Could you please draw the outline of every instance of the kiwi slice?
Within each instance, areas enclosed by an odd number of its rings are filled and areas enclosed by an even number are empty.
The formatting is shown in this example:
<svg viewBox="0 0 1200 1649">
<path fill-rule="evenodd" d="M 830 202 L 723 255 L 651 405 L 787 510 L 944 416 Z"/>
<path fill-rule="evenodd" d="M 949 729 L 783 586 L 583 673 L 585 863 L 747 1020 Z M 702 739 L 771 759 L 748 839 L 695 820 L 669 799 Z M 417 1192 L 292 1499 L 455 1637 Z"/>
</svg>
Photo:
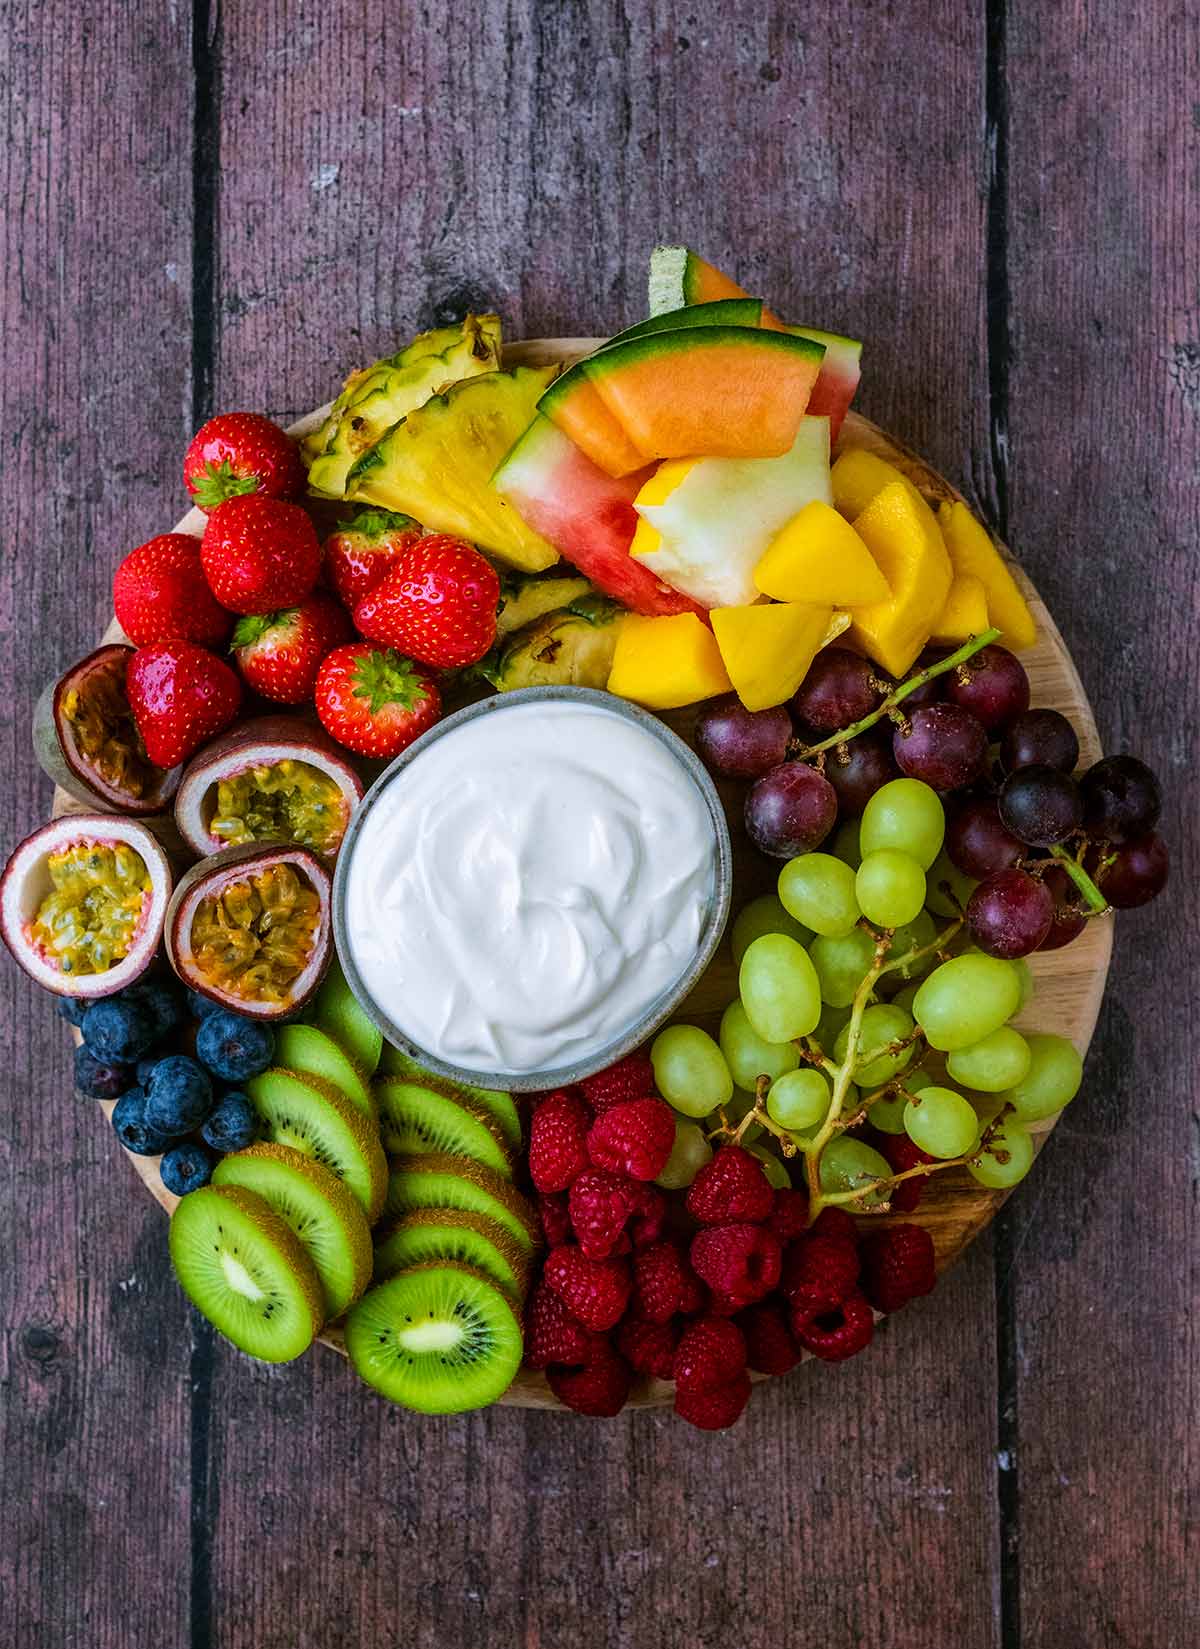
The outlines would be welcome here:
<svg viewBox="0 0 1200 1649">
<path fill-rule="evenodd" d="M 212 1184 L 241 1186 L 261 1196 L 297 1236 L 313 1263 L 323 1289 L 325 1320 L 336 1318 L 364 1291 L 372 1271 L 371 1235 L 362 1208 L 343 1182 L 316 1160 L 286 1146 L 261 1143 L 222 1158 L 213 1172 Z"/>
<path fill-rule="evenodd" d="M 376 1128 L 335 1086 L 315 1075 L 274 1066 L 246 1082 L 245 1089 L 262 1121 L 264 1136 L 271 1142 L 288 1147 L 319 1162 L 347 1185 L 365 1211 L 368 1222 L 373 1223 L 380 1210 L 387 1185 L 387 1162 L 380 1145 Z"/>
<path fill-rule="evenodd" d="M 377 1078 L 373 1086 L 379 1110 L 381 1139 L 386 1152 L 403 1155 L 430 1153 L 468 1157 L 510 1180 L 512 1171 L 510 1153 L 489 1117 L 465 1100 L 398 1076 Z"/>
<path fill-rule="evenodd" d="M 369 1078 L 378 1067 L 383 1047 L 383 1034 L 354 996 L 335 957 L 306 1016 L 307 1021 L 325 1032 L 339 1043 L 363 1074 Z"/>
<path fill-rule="evenodd" d="M 531 1255 L 541 1239 L 536 1214 L 525 1198 L 505 1179 L 472 1160 L 454 1155 L 428 1155 L 392 1157 L 384 1212 L 394 1221 L 415 1210 L 448 1209 L 483 1215 L 501 1225 L 525 1253 Z"/>
<path fill-rule="evenodd" d="M 377 1113 L 368 1079 L 347 1052 L 331 1035 L 313 1025 L 294 1023 L 282 1026 L 277 1031 L 276 1058 L 281 1066 L 321 1078 L 342 1092 L 365 1115 L 374 1121 Z"/>
<path fill-rule="evenodd" d="M 423 1413 L 456 1413 L 488 1405 L 504 1394 L 519 1369 L 523 1348 L 522 1330 L 514 1305 L 489 1277 L 466 1266 L 444 1261 L 412 1267 L 367 1292 L 347 1315 L 346 1348 L 356 1371 L 368 1384 L 394 1402 Z"/>
<path fill-rule="evenodd" d="M 418 1210 L 405 1216 L 385 1234 L 374 1250 L 374 1279 L 376 1284 L 413 1265 L 445 1260 L 466 1265 L 493 1278 L 512 1299 L 521 1302 L 527 1289 L 530 1257 L 504 1227 L 490 1217 L 457 1210 Z"/>
<path fill-rule="evenodd" d="M 192 1303 L 237 1348 L 265 1362 L 287 1362 L 309 1348 L 323 1320 L 323 1293 L 314 1265 L 293 1232 L 261 1196 L 245 1188 L 209 1184 L 182 1197 L 172 1216 L 169 1232 L 169 1250 L 177 1278 Z"/>
<path fill-rule="evenodd" d="M 416 1062 L 389 1044 L 385 1044 L 379 1064 L 379 1077 L 401 1077 L 410 1082 L 466 1103 L 472 1108 L 487 1115 L 512 1150 L 519 1151 L 522 1143 L 522 1131 L 519 1115 L 511 1095 L 504 1091 L 484 1089 L 465 1084 L 450 1083 L 426 1071 Z"/>
</svg>

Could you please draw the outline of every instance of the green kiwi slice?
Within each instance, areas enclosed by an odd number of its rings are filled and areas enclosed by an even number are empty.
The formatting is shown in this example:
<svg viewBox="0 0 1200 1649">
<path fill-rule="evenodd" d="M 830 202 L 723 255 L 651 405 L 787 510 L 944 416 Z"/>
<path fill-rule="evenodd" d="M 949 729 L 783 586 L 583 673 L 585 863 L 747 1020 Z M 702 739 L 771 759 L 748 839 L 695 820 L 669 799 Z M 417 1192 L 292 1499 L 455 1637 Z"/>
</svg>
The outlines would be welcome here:
<svg viewBox="0 0 1200 1649">
<path fill-rule="evenodd" d="M 536 1213 L 524 1197 L 508 1181 L 472 1160 L 450 1155 L 416 1155 L 391 1158 L 384 1213 L 394 1221 L 415 1210 L 450 1209 L 482 1215 L 499 1223 L 525 1253 L 531 1255 L 541 1238 Z"/>
<path fill-rule="evenodd" d="M 486 1216 L 452 1209 L 418 1210 L 401 1218 L 383 1237 L 374 1250 L 374 1281 L 378 1283 L 411 1266 L 437 1261 L 448 1261 L 464 1264 L 491 1277 L 518 1303 L 524 1298 L 528 1282 L 529 1257 L 518 1242 L 496 1221 Z"/>
<path fill-rule="evenodd" d="M 323 1320 L 323 1291 L 311 1260 L 292 1231 L 261 1196 L 242 1187 L 209 1185 L 182 1196 L 172 1216 L 169 1232 L 169 1250 L 178 1281 L 196 1308 L 237 1348 L 264 1362 L 292 1361 L 310 1346 Z"/>
<path fill-rule="evenodd" d="M 221 1159 L 213 1173 L 212 1184 L 240 1186 L 261 1196 L 294 1233 L 311 1259 L 323 1289 L 325 1320 L 336 1318 L 364 1291 L 372 1271 L 371 1235 L 361 1206 L 342 1181 L 317 1161 L 289 1147 L 263 1142 Z"/>
<path fill-rule="evenodd" d="M 510 1153 L 488 1115 L 464 1100 L 399 1076 L 377 1078 L 373 1086 L 379 1112 L 381 1141 L 389 1154 L 412 1155 L 428 1153 L 469 1157 L 510 1180 L 512 1171 Z"/>
<path fill-rule="evenodd" d="M 276 1042 L 276 1060 L 284 1067 L 319 1077 L 339 1090 L 365 1115 L 374 1121 L 377 1115 L 369 1081 L 345 1049 L 328 1033 L 312 1025 L 293 1023 L 278 1028 Z"/>
<path fill-rule="evenodd" d="M 308 1021 L 325 1032 L 341 1045 L 366 1077 L 373 1075 L 379 1063 L 383 1046 L 383 1034 L 354 996 L 335 957 L 306 1016 Z"/>
<path fill-rule="evenodd" d="M 440 1262 L 412 1267 L 367 1292 L 348 1314 L 345 1333 L 348 1354 L 357 1372 L 369 1385 L 394 1402 L 423 1413 L 456 1413 L 492 1404 L 509 1387 L 519 1368 L 523 1349 L 522 1330 L 514 1305 L 489 1277 L 464 1265 Z"/>
<path fill-rule="evenodd" d="M 485 1113 L 514 1152 L 521 1149 L 522 1135 L 520 1119 L 511 1095 L 505 1091 L 489 1090 L 468 1085 L 451 1083 L 426 1071 L 416 1062 L 386 1042 L 378 1066 L 380 1077 L 399 1077 L 429 1090 L 466 1103 L 473 1109 Z"/>
<path fill-rule="evenodd" d="M 334 1085 L 315 1075 L 274 1066 L 245 1083 L 245 1090 L 261 1119 L 264 1135 L 272 1143 L 286 1146 L 316 1160 L 344 1182 L 360 1203 L 370 1224 L 379 1214 L 387 1186 L 387 1162 L 378 1139 L 377 1129 Z"/>
</svg>

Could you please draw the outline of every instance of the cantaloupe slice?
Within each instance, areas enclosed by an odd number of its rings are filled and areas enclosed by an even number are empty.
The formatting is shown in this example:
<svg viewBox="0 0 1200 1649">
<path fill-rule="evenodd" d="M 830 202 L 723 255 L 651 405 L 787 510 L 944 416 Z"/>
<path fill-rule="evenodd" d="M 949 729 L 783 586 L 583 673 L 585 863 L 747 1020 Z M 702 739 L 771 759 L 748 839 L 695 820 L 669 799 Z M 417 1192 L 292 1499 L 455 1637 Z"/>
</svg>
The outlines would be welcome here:
<svg viewBox="0 0 1200 1649">
<path fill-rule="evenodd" d="M 883 486 L 853 523 L 888 583 L 891 593 L 887 601 L 853 610 L 850 638 L 895 678 L 905 676 L 928 639 L 934 622 L 945 607 L 953 576 L 949 557 L 934 515 L 910 483 L 901 477 Z"/>
<path fill-rule="evenodd" d="M 748 710 L 757 711 L 785 703 L 800 685 L 828 631 L 832 616 L 830 606 L 793 603 L 769 603 L 713 610 L 710 619 L 724 666 L 737 694 Z"/>
<path fill-rule="evenodd" d="M 655 710 L 679 708 L 730 690 L 731 683 L 712 632 L 696 615 L 687 613 L 664 617 L 628 616 L 622 624 L 607 686 L 609 692 Z"/>
<path fill-rule="evenodd" d="M 963 503 L 946 501 L 939 506 L 938 519 L 955 574 L 973 575 L 980 579 L 986 592 L 989 622 L 1002 630 L 1005 645 L 1016 650 L 1032 646 L 1037 634 L 1033 616 L 1007 566 L 986 530 Z"/>
<path fill-rule="evenodd" d="M 941 644 L 959 644 L 982 632 L 990 626 L 986 591 L 981 580 L 973 574 L 955 574 L 948 598 L 930 633 L 930 641 Z"/>
<path fill-rule="evenodd" d="M 887 600 L 891 590 L 862 539 L 830 504 L 816 499 L 799 511 L 778 533 L 753 571 L 756 589 L 780 602 L 826 603 L 851 608 Z"/>
</svg>

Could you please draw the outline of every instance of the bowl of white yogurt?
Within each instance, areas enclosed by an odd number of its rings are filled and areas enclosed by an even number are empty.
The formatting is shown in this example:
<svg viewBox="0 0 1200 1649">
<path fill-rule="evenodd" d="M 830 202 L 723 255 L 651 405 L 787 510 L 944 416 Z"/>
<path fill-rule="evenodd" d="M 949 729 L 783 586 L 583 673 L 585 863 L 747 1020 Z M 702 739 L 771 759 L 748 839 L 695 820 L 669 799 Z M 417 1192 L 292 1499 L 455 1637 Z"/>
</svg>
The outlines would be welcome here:
<svg viewBox="0 0 1200 1649">
<path fill-rule="evenodd" d="M 728 918 L 732 884 L 731 846 L 724 810 L 708 773 L 691 749 L 657 718 L 627 702 L 588 688 L 536 687 L 491 697 L 449 716 L 417 740 L 385 770 L 356 809 L 338 857 L 333 894 L 334 939 L 353 994 L 394 1045 L 437 1075 L 478 1086 L 530 1092 L 570 1084 L 624 1056 L 659 1028 L 681 1003 L 714 955 Z"/>
</svg>

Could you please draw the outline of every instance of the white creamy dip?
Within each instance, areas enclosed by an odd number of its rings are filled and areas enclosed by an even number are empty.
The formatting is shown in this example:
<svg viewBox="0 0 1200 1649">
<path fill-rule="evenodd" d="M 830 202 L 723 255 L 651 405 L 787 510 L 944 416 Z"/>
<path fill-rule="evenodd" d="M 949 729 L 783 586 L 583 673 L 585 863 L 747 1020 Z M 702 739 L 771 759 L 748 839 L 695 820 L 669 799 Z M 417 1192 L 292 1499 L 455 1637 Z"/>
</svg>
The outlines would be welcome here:
<svg viewBox="0 0 1200 1649">
<path fill-rule="evenodd" d="M 583 1059 L 607 1046 L 680 979 L 695 955 L 715 887 L 716 837 L 703 794 L 660 740 L 621 715 L 587 703 L 517 703 L 466 722 L 431 743 L 379 793 L 365 817 L 344 870 L 346 928 L 352 961 L 377 1007 L 420 1048 L 469 1071 L 531 1074 Z"/>
</svg>

